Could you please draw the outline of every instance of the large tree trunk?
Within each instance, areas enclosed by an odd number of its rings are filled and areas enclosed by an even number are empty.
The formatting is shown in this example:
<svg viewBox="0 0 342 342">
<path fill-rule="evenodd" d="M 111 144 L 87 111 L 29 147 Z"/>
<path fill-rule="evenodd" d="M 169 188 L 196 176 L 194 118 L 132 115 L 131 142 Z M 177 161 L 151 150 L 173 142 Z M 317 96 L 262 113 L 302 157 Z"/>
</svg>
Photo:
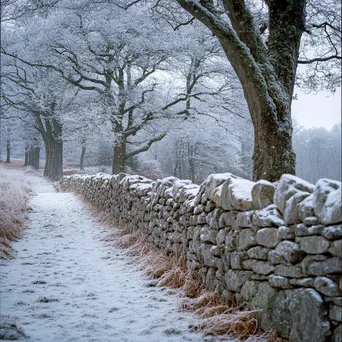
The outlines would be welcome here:
<svg viewBox="0 0 342 342">
<path fill-rule="evenodd" d="M 254 163 L 253 174 L 254 179 L 266 179 L 274 182 L 284 173 L 295 173 L 295 156 L 292 145 L 291 105 L 297 65 L 301 36 L 305 28 L 305 0 L 288 1 L 282 0 L 270 0 L 266 1 L 269 11 L 269 33 L 267 46 L 265 45 L 255 24 L 252 16 L 244 1 L 223 0 L 223 4 L 229 20 L 217 12 L 213 1 L 196 1 L 176 0 L 180 5 L 209 28 L 218 39 L 229 61 L 233 67 L 242 85 L 254 128 L 254 152 L 253 159 Z"/>
<path fill-rule="evenodd" d="M 113 174 L 117 174 L 125 171 L 126 161 L 126 140 L 123 136 L 118 136 L 115 140 L 114 150 L 114 154 L 112 168 L 112 172 Z"/>
<path fill-rule="evenodd" d="M 6 145 L 6 163 L 10 163 L 11 155 L 11 142 L 8 138 Z"/>
</svg>

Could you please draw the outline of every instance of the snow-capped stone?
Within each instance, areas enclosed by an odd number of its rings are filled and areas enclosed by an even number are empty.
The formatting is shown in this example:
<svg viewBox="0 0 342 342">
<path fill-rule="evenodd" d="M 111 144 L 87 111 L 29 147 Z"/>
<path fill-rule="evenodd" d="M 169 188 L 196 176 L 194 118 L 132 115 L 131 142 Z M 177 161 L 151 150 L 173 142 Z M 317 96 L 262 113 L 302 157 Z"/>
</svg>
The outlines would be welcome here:
<svg viewBox="0 0 342 342">
<path fill-rule="evenodd" d="M 273 203 L 265 208 L 260 210 L 258 210 L 253 214 L 252 219 L 252 223 L 257 226 L 260 227 L 279 227 L 285 224 L 284 223 L 282 216 L 279 211 Z"/>
<path fill-rule="evenodd" d="M 342 222 L 342 201 L 341 186 L 341 182 L 331 180 L 327 179 L 320 179 L 316 184 L 315 190 L 313 194 L 313 201 L 315 213 L 320 222 L 326 225 L 338 223 Z"/>
<path fill-rule="evenodd" d="M 314 185 L 300 178 L 293 175 L 287 174 L 281 175 L 281 177 L 275 191 L 274 196 L 274 203 L 280 211 L 281 213 L 285 213 L 286 204 L 288 200 L 298 192 L 305 192 L 309 195 L 314 191 Z"/>
</svg>

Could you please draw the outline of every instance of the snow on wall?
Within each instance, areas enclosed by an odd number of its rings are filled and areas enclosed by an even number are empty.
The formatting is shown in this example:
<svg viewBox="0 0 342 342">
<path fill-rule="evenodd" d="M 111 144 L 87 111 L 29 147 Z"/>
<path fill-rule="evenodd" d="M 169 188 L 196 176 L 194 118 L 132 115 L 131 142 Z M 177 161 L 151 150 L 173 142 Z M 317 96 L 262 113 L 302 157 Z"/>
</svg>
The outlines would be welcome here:
<svg viewBox="0 0 342 342">
<path fill-rule="evenodd" d="M 339 341 L 342 334 L 342 225 L 341 182 L 324 179 L 319 180 L 315 186 L 295 176 L 284 174 L 276 184 L 262 180 L 254 183 L 228 173 L 210 175 L 200 186 L 172 177 L 154 181 L 141 176 L 120 175 L 71 176 L 61 178 L 62 190 L 71 190 L 80 194 L 94 206 L 112 215 L 119 225 L 145 234 L 150 242 L 171 254 L 183 251 L 186 255 L 188 269 L 195 271 L 208 289 L 218 290 L 224 300 L 233 294 L 238 302 L 249 302 L 251 309 L 260 310 L 259 317 L 263 329 L 275 329 L 283 337 L 292 341 Z"/>
</svg>

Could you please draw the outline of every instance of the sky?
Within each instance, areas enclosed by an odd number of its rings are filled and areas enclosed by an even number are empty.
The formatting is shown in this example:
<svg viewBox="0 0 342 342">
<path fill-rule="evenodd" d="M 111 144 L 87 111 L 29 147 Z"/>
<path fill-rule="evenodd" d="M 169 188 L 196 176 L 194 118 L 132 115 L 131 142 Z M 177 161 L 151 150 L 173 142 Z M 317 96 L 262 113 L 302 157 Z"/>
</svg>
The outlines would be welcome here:
<svg viewBox="0 0 342 342">
<path fill-rule="evenodd" d="M 341 88 L 338 88 L 335 94 L 326 91 L 315 94 L 306 94 L 298 90 L 293 91 L 297 94 L 299 100 L 293 100 L 292 105 L 292 115 L 298 122 L 298 123 L 306 128 L 317 127 L 324 127 L 329 130 L 335 124 L 341 122 Z"/>
</svg>

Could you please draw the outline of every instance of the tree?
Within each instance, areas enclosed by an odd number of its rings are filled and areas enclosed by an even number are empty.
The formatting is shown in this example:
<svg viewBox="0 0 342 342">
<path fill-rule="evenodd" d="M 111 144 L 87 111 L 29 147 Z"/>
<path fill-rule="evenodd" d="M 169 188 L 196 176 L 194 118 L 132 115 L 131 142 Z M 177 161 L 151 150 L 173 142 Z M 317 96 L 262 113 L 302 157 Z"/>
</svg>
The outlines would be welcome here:
<svg viewBox="0 0 342 342">
<path fill-rule="evenodd" d="M 241 83 L 254 127 L 254 152 L 253 156 L 254 168 L 253 175 L 254 179 L 267 179 L 273 181 L 277 180 L 284 173 L 295 173 L 295 156 L 292 146 L 291 104 L 296 77 L 296 71 L 299 60 L 300 46 L 302 35 L 307 31 L 306 14 L 307 4 L 305 0 L 292 1 L 274 0 L 266 0 L 267 22 L 261 22 L 258 28 L 256 19 L 260 19 L 260 10 L 254 12 L 253 1 L 246 2 L 242 0 L 224 0 L 220 1 L 206 0 L 175 0 L 181 7 L 211 30 L 212 34 L 216 36 Z M 324 61 L 334 61 L 342 59 L 336 47 L 332 54 L 312 58 L 301 63 L 320 63 Z M 330 25 L 331 18 L 327 18 L 327 25 L 315 23 L 316 27 L 324 27 L 328 32 L 326 41 L 331 41 L 329 32 L 340 32 L 340 20 L 335 20 L 335 25 Z M 333 1 L 330 1 L 335 8 L 340 6 Z M 266 40 L 262 36 L 264 32 L 268 33 Z M 332 45 L 340 44 L 335 39 Z M 188 17 L 183 23 L 190 22 Z M 340 17 L 336 11 L 335 18 Z"/>
</svg>

